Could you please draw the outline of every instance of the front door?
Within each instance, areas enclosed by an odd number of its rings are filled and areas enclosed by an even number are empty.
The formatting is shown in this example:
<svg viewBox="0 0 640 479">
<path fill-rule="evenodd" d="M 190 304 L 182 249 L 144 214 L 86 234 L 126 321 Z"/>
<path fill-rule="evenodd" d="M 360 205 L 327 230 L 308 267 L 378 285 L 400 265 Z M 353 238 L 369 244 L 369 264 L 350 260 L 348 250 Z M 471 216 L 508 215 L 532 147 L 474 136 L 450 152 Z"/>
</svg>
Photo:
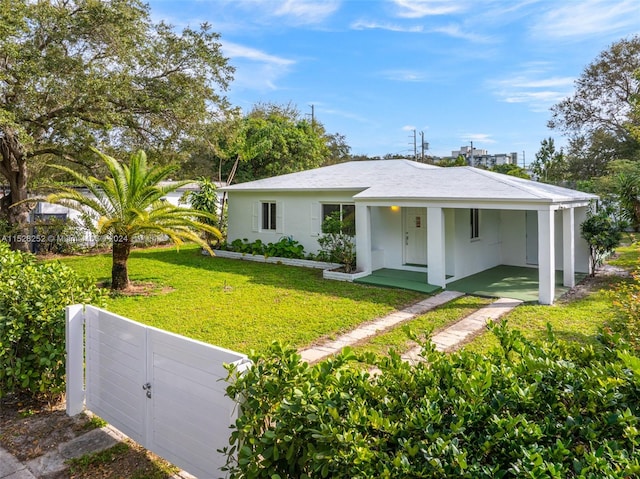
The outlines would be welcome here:
<svg viewBox="0 0 640 479">
<path fill-rule="evenodd" d="M 426 208 L 404 208 L 404 263 L 410 265 L 427 266 L 427 239 L 426 216 Z"/>
</svg>

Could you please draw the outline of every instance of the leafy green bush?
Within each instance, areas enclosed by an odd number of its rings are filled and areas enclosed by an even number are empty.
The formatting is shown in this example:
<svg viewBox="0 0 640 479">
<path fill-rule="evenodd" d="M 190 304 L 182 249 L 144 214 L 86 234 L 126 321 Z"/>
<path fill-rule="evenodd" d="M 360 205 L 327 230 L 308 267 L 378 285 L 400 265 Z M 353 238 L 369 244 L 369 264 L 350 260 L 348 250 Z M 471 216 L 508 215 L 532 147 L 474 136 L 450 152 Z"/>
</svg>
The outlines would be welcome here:
<svg viewBox="0 0 640 479">
<path fill-rule="evenodd" d="M 610 327 L 618 332 L 623 334 L 625 338 L 636 351 L 640 352 L 640 268 L 631 274 L 631 280 L 626 282 L 622 282 L 609 292 L 609 296 L 612 300 L 612 305 L 616 315 L 616 322 Z"/>
<path fill-rule="evenodd" d="M 346 273 L 350 273 L 356 268 L 356 250 L 353 235 L 355 228 L 352 220 L 348 219 L 342 219 L 340 211 L 336 211 L 326 217 L 322 224 L 322 229 L 323 235 L 318 238 L 318 242 L 321 248 L 320 256 L 323 260 L 341 264 Z"/>
<path fill-rule="evenodd" d="M 226 250 L 245 254 L 262 255 L 269 257 L 275 257 L 295 259 L 305 259 L 304 247 L 297 241 L 290 237 L 283 237 L 278 242 L 266 244 L 259 239 L 251 243 L 246 239 L 237 239 L 228 244 L 223 244 L 221 247 Z"/>
<path fill-rule="evenodd" d="M 626 356 L 624 363 L 615 350 L 569 347 L 552 338 L 546 343 L 529 343 L 518 333 L 501 327 L 496 331 L 503 348 L 487 356 L 465 351 L 448 356 L 424 345 L 425 364 L 409 365 L 393 352 L 390 357 L 358 356 L 349 351 L 313 366 L 302 363 L 296 351 L 275 345 L 267 354 L 252 357 L 255 365 L 226 390 L 230 396 L 241 402 L 241 411 L 230 440 L 228 468 L 231 478 L 313 478 L 393 478 L 402 477 L 447 478 L 583 477 L 600 478 L 636 477 L 640 472 L 640 370 L 635 372 L 628 366 L 636 356 Z M 381 373 L 373 375 L 351 364 L 356 360 L 375 365 Z"/>
<path fill-rule="evenodd" d="M 87 279 L 82 279 L 70 268 L 59 263 L 42 263 L 37 261 L 33 255 L 11 251 L 6 243 L 0 243 L 0 396 L 17 392 L 49 398 L 61 395 L 65 388 L 65 306 L 76 303 L 87 303 L 102 304 L 102 293 Z"/>
<path fill-rule="evenodd" d="M 581 236 L 586 240 L 589 245 L 590 249 L 591 275 L 593 276 L 596 270 L 602 263 L 608 254 L 612 252 L 619 244 L 622 237 L 622 232 L 623 226 L 614 216 L 611 208 L 602 208 L 599 212 L 595 213 L 590 212 L 587 218 L 581 225 Z"/>
<path fill-rule="evenodd" d="M 35 252 L 39 254 L 53 253 L 54 254 L 69 254 L 84 249 L 84 233 L 82 228 L 79 224 L 72 220 L 68 220 L 52 218 L 45 220 L 38 220 L 32 224 L 32 233 L 38 240 L 35 244 Z"/>
</svg>

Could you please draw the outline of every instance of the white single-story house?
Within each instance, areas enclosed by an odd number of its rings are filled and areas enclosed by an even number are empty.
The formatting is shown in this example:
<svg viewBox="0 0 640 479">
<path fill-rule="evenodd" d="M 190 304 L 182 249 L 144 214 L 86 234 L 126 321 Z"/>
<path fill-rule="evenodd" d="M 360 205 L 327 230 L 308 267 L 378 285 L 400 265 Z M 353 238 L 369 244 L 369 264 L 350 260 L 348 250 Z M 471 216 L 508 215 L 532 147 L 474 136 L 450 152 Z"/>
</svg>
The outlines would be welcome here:
<svg viewBox="0 0 640 479">
<path fill-rule="evenodd" d="M 564 286 L 573 287 L 576 272 L 589 273 L 589 247 L 579 233 L 595 195 L 469 167 L 444 168 L 405 160 L 374 160 L 349 162 L 225 187 L 228 197 L 228 241 L 242 239 L 274 242 L 285 236 L 293 237 L 309 252 L 318 252 L 322 219 L 332 211 L 340 210 L 343 215 L 355 214 L 357 270 L 367 273 L 383 268 L 428 272 L 428 283 L 444 288 L 449 283 L 500 265 L 538 268 L 538 299 L 541 304 L 553 304 L 556 270 L 562 270 Z"/>
</svg>

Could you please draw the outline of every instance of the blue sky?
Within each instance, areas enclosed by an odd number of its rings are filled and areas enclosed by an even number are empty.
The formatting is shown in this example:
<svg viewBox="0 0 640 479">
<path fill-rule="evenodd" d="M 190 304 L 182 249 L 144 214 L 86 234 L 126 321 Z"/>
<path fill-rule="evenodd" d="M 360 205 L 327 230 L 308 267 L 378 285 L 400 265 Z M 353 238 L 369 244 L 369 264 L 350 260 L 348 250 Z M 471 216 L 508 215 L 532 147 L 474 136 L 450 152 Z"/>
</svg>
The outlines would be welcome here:
<svg viewBox="0 0 640 479">
<path fill-rule="evenodd" d="M 223 51 L 237 71 L 226 97 L 247 112 L 257 102 L 294 103 L 303 114 L 310 114 L 314 104 L 316 119 L 322 122 L 329 133 L 343 133 L 354 154 L 382 155 L 387 153 L 412 154 L 414 129 L 423 133 L 431 154 L 444 156 L 473 141 L 475 147 L 494 153 L 518 152 L 520 165 L 524 150 L 527 164 L 533 161 L 542 139 L 553 136 L 559 146 L 565 143 L 560 133 L 546 128 L 550 107 L 573 91 L 574 82 L 590 62 L 614 41 L 640 33 L 640 1 L 634 0 L 269 0 L 149 0 L 153 20 L 163 20 L 180 28 L 207 22 L 220 34 Z"/>
</svg>

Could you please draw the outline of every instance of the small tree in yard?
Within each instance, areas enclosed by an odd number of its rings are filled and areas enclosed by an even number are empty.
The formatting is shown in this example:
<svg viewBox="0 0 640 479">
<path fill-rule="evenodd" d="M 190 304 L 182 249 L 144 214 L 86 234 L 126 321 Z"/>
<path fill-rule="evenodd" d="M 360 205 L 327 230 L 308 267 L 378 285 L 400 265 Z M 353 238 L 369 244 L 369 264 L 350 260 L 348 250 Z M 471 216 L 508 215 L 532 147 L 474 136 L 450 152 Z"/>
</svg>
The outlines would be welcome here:
<svg viewBox="0 0 640 479">
<path fill-rule="evenodd" d="M 200 187 L 199 191 L 189 191 L 181 198 L 180 202 L 188 202 L 191 208 L 211 214 L 211 219 L 205 217 L 201 222 L 215 227 L 219 222 L 221 225 L 221 230 L 223 222 L 219 220 L 218 215 L 219 203 L 217 193 L 217 186 L 207 178 L 201 177 L 198 182 Z M 204 235 L 208 243 L 217 243 L 221 237 L 205 230 Z"/>
<path fill-rule="evenodd" d="M 620 224 L 612 215 L 611 208 L 603 208 L 597 213 L 591 213 L 581 226 L 581 235 L 588 243 L 590 248 L 591 276 L 595 275 L 595 271 L 602 263 L 607 254 L 611 253 L 619 245 L 622 234 L 622 228 Z"/>
<path fill-rule="evenodd" d="M 346 273 L 350 273 L 355 269 L 356 263 L 356 259 L 355 244 L 353 240 L 353 234 L 348 234 L 354 231 L 354 227 L 353 220 L 341 217 L 341 211 L 336 211 L 326 217 L 322 224 L 322 229 L 323 235 L 318 239 L 324 258 L 329 261 L 342 264 Z"/>
<path fill-rule="evenodd" d="M 135 236 L 150 233 L 165 235 L 176 245 L 181 245 L 184 240 L 196 242 L 213 255 L 210 245 L 198 235 L 198 230 L 208 232 L 220 238 L 219 230 L 203 221 L 215 221 L 215 216 L 208 212 L 175 206 L 162 199 L 169 193 L 190 182 L 187 181 L 176 182 L 166 186 L 160 186 L 160 182 L 166 179 L 178 167 L 174 165 L 151 168 L 147 168 L 146 155 L 142 150 L 132 155 L 129 166 L 121 164 L 114 158 L 94 150 L 107 166 L 110 175 L 103 180 L 82 175 L 68 168 L 56 165 L 51 165 L 69 174 L 79 183 L 88 189 L 92 196 L 87 196 L 73 188 L 61 188 L 60 192 L 49 195 L 45 201 L 60 204 L 94 216 L 97 221 L 97 234 L 108 235 L 112 243 L 112 290 L 125 290 L 129 285 L 127 263 Z"/>
</svg>

